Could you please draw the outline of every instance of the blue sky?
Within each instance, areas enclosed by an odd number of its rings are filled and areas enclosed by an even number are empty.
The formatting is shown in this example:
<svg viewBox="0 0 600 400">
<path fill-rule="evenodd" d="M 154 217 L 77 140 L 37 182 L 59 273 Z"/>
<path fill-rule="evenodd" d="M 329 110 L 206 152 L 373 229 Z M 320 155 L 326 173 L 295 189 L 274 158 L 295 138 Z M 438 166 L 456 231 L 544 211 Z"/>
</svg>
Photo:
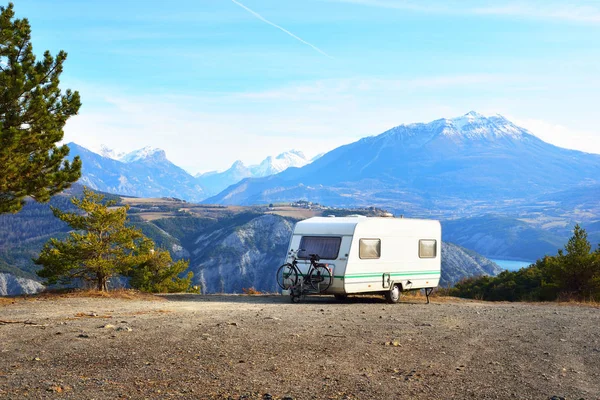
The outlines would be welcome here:
<svg viewBox="0 0 600 400">
<path fill-rule="evenodd" d="M 549 142 L 565 147 L 600 153 L 600 131 L 597 120 L 600 97 L 600 1 L 501 1 L 307 0 L 89 1 L 15 0 L 16 15 L 30 19 L 34 49 L 39 55 L 48 48 L 53 54 L 62 48 L 69 53 L 62 79 L 64 86 L 80 91 L 83 103 L 80 114 L 67 122 L 65 139 L 93 148 L 103 144 L 125 152 L 148 145 L 165 149 L 170 160 L 192 172 L 223 169 L 237 159 L 254 164 L 269 155 L 296 147 L 312 156 L 365 136 L 377 134 L 396 125 L 457 116 L 473 110 L 487 114 L 500 113 Z"/>
</svg>

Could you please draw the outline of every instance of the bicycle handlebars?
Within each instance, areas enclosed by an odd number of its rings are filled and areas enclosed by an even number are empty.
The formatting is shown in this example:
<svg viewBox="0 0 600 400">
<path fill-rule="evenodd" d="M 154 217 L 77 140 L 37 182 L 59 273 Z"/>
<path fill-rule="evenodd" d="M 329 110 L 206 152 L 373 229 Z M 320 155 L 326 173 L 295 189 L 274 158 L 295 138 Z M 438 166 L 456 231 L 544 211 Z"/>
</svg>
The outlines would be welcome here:
<svg viewBox="0 0 600 400">
<path fill-rule="evenodd" d="M 306 251 L 306 249 L 297 249 L 295 252 L 292 248 L 289 252 L 289 254 L 295 258 L 299 258 L 298 255 L 299 251 L 300 252 Z M 310 260 L 313 261 L 319 261 L 320 259 L 320 258 L 318 254 L 309 254 Z"/>
</svg>

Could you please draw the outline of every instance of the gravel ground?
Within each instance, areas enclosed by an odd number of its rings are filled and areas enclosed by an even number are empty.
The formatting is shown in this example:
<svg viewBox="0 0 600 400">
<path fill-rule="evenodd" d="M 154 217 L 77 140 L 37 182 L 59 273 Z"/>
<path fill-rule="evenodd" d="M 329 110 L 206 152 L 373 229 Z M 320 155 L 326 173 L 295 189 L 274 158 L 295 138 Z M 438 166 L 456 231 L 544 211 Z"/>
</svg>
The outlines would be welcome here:
<svg viewBox="0 0 600 400">
<path fill-rule="evenodd" d="M 600 309 L 591 307 L 550 304 L 514 304 L 435 299 L 427 306 L 421 298 L 409 298 L 393 306 L 374 298 L 352 298 L 343 303 L 326 297 L 310 298 L 300 304 L 291 304 L 286 296 L 210 296 L 178 295 L 158 301 L 91 298 L 26 299 L 0 304 L 0 356 L 0 398 L 65 398 L 88 399 L 140 398 L 241 399 L 548 399 L 554 396 L 570 399 L 600 399 Z"/>
</svg>

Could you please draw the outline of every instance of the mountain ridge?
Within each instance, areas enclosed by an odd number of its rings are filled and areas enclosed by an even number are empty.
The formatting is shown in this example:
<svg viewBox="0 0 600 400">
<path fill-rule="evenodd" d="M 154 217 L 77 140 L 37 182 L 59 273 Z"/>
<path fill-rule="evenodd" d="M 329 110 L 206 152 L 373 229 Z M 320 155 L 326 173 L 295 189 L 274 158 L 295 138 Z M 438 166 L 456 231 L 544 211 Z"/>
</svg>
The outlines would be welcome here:
<svg viewBox="0 0 600 400">
<path fill-rule="evenodd" d="M 600 174 L 600 155 L 559 148 L 543 141 L 525 129 L 519 127 L 501 116 L 485 117 L 471 113 L 454 119 L 439 119 L 431 122 L 397 126 L 378 135 L 366 137 L 355 142 L 336 148 L 311 164 L 262 179 L 246 179 L 206 201 L 212 203 L 246 205 L 290 200 L 302 198 L 327 204 L 344 206 L 370 204 L 398 209 L 392 202 L 408 198 L 429 202 L 442 202 L 446 199 L 482 201 L 490 202 L 497 199 L 532 196 L 567 189 L 583 182 L 596 183 Z"/>
<path fill-rule="evenodd" d="M 93 189 L 105 192 L 138 197 L 171 197 L 184 198 L 191 201 L 201 201 L 205 196 L 202 188 L 191 175 L 168 160 L 164 151 L 160 150 L 150 152 L 145 156 L 131 157 L 129 163 L 105 157 L 72 142 L 67 144 L 71 150 L 70 158 L 79 155 L 83 163 L 82 176 L 78 182 Z"/>
<path fill-rule="evenodd" d="M 300 167 L 306 165 L 312 161 L 301 152 L 294 149 L 281 153 L 274 157 L 270 155 L 258 164 L 247 166 L 240 160 L 236 160 L 229 169 L 220 172 L 213 171 L 197 176 L 198 181 L 208 195 L 214 195 L 246 178 L 257 178 L 264 177 L 279 173 L 284 171 L 291 167 Z"/>
<path fill-rule="evenodd" d="M 290 167 L 299 167 L 311 162 L 302 152 L 295 150 L 286 151 L 275 156 L 269 156 L 259 164 L 247 166 L 240 160 L 235 161 L 230 168 L 222 172 L 212 171 L 194 176 L 170 161 L 164 150 L 148 146 L 126 153 L 118 152 L 103 145 L 96 152 L 70 141 L 71 154 L 70 159 L 77 155 L 83 159 L 82 177 L 79 182 L 94 189 L 110 193 L 142 197 L 174 197 L 197 202 L 217 193 L 247 177 L 262 177 L 281 172 Z"/>
</svg>

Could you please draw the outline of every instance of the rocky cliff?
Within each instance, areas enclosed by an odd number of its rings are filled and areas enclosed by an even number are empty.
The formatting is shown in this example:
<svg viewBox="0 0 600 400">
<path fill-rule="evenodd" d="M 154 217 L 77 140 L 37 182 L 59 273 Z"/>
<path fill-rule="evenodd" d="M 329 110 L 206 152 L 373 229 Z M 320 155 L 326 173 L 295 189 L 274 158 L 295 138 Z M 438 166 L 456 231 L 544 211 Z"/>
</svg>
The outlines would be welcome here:
<svg viewBox="0 0 600 400">
<path fill-rule="evenodd" d="M 261 291 L 273 292 L 277 290 L 275 275 L 277 269 L 284 261 L 293 226 L 293 222 L 285 218 L 273 215 L 261 215 L 240 226 L 222 228 L 206 233 L 197 237 L 191 257 L 190 268 L 195 274 L 195 278 L 202 286 L 203 292 L 208 293 L 220 292 L 225 293 L 241 293 L 244 288 L 254 288 Z"/>
<path fill-rule="evenodd" d="M 495 276 L 504 270 L 492 261 L 473 251 L 451 243 L 444 242 L 442 245 L 442 274 L 440 284 L 441 287 L 451 286 L 460 280 L 466 277 L 482 275 L 486 275 Z"/>
<path fill-rule="evenodd" d="M 6 296 L 26 294 L 31 294 L 36 293 L 44 289 L 44 286 L 38 282 L 30 279 L 15 277 L 14 275 L 6 273 L 0 273 L 0 296 Z"/>
</svg>

